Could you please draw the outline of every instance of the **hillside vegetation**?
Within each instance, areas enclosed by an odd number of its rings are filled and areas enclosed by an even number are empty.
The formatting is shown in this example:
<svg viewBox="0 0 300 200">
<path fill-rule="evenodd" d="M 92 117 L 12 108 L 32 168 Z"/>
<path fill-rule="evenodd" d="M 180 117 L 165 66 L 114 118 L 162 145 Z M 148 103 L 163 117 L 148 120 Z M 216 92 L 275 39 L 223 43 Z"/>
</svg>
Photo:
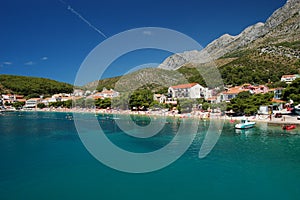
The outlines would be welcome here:
<svg viewBox="0 0 300 200">
<path fill-rule="evenodd" d="M 299 59 L 291 58 L 284 56 L 280 56 L 267 53 L 262 54 L 257 50 L 249 53 L 240 57 L 232 62 L 220 67 L 220 72 L 225 83 L 229 85 L 239 85 L 244 83 L 261 84 L 270 82 L 275 82 L 280 81 L 281 76 L 287 74 L 295 74 L 299 73 L 300 68 L 300 64 Z"/>
<path fill-rule="evenodd" d="M 0 92 L 3 93 L 7 93 L 7 92 L 16 94 L 20 94 L 24 95 L 28 97 L 32 97 L 41 95 L 48 96 L 58 93 L 72 93 L 73 91 L 73 86 L 70 84 L 59 82 L 57 81 L 44 78 L 29 77 L 25 76 L 5 75 L 0 75 Z"/>
<path fill-rule="evenodd" d="M 156 92 L 161 90 L 165 90 L 165 88 L 174 85 L 183 83 L 187 83 L 188 81 L 184 75 L 176 71 L 172 71 L 156 68 L 145 68 L 147 69 L 142 69 L 123 76 L 116 77 L 104 79 L 87 84 L 83 88 L 91 90 L 96 89 L 101 92 L 104 87 L 108 89 L 114 89 L 120 92 L 126 92 L 137 89 L 147 89 Z"/>
</svg>

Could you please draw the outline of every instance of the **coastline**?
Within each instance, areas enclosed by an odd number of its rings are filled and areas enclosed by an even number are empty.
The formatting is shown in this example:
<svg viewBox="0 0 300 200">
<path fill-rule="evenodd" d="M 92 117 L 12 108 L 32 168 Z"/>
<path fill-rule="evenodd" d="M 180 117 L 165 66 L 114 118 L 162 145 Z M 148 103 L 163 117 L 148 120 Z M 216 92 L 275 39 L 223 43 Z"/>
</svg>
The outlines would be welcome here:
<svg viewBox="0 0 300 200">
<path fill-rule="evenodd" d="M 94 114 L 96 115 L 101 114 L 125 115 L 130 115 L 149 116 L 160 117 L 183 118 L 188 119 L 209 120 L 210 118 L 224 120 L 233 124 L 239 123 L 241 119 L 247 119 L 254 122 L 259 123 L 265 123 L 271 126 L 280 126 L 290 124 L 300 125 L 300 120 L 298 120 L 296 116 L 283 115 L 282 118 L 276 118 L 272 115 L 271 119 L 267 116 L 258 116 L 260 115 L 252 116 L 245 116 L 231 117 L 226 115 L 222 116 L 218 113 L 202 112 L 197 111 L 197 112 L 182 114 L 176 114 L 171 112 L 155 111 L 135 111 L 125 110 L 103 109 L 93 109 L 77 108 L 67 109 L 69 108 L 52 109 L 46 108 L 48 109 L 21 110 L 19 111 L 24 112 L 52 112 L 71 113 Z"/>
</svg>

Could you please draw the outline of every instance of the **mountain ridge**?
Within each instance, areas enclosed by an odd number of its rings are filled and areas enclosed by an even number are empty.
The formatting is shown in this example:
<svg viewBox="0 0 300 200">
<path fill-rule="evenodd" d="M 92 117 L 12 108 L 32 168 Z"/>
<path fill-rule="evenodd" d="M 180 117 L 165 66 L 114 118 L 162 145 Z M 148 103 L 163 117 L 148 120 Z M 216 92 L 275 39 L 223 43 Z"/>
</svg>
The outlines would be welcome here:
<svg viewBox="0 0 300 200">
<path fill-rule="evenodd" d="M 182 74 L 186 82 L 197 82 L 204 86 L 206 85 L 205 76 L 212 76 L 211 66 L 217 66 L 225 85 L 238 85 L 246 82 L 254 84 L 276 83 L 280 84 L 279 82 L 282 75 L 292 73 L 300 73 L 300 30 L 299 26 L 300 22 L 300 0 L 289 0 L 283 6 L 272 13 L 265 23 L 259 22 L 246 28 L 239 34 L 235 36 L 225 34 L 214 41 L 201 51 L 194 50 L 175 54 L 165 59 L 158 69 L 162 69 L 166 71 L 149 70 L 145 70 L 134 72 L 129 75 L 108 80 L 105 79 L 98 82 L 98 89 L 105 87 L 114 88 L 117 82 L 118 86 L 135 87 L 136 83 L 153 81 L 150 90 L 162 84 L 166 87 L 184 81 L 176 81 L 176 79 L 169 79 L 168 83 L 164 83 L 156 84 L 155 78 L 162 79 L 169 76 L 180 77 L 169 73 L 173 71 Z M 156 73 L 163 73 L 156 77 Z M 216 81 L 212 78 L 210 82 Z M 93 86 L 97 85 L 96 81 Z"/>
<path fill-rule="evenodd" d="M 288 0 L 282 7 L 273 12 L 273 14 L 267 19 L 265 23 L 259 22 L 246 28 L 239 34 L 235 36 L 232 36 L 228 34 L 225 34 L 220 37 L 216 39 L 206 46 L 203 50 L 199 51 L 188 51 L 172 55 L 164 60 L 162 64 L 158 67 L 163 69 L 172 70 L 177 70 L 182 66 L 188 63 L 194 63 L 196 64 L 210 62 L 216 60 L 229 53 L 237 50 L 246 47 L 256 40 L 262 37 L 275 30 L 279 26 L 294 16 L 295 14 L 300 13 L 300 0 Z M 290 30 L 285 30 L 288 32 Z"/>
</svg>

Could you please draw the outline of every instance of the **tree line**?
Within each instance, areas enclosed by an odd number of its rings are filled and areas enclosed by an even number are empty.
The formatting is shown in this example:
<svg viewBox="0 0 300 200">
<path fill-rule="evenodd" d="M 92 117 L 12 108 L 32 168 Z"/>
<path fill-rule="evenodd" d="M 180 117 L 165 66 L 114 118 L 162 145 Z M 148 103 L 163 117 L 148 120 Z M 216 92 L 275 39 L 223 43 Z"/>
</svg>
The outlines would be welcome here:
<svg viewBox="0 0 300 200">
<path fill-rule="evenodd" d="M 44 78 L 30 77 L 24 76 L 4 75 L 0 75 L 0 84 L 5 88 L 2 88 L 3 92 L 5 90 L 11 91 L 11 93 L 23 95 L 27 98 L 41 97 L 40 96 L 40 95 L 49 96 L 59 93 L 72 93 L 73 91 L 73 85 L 70 84 Z"/>
</svg>

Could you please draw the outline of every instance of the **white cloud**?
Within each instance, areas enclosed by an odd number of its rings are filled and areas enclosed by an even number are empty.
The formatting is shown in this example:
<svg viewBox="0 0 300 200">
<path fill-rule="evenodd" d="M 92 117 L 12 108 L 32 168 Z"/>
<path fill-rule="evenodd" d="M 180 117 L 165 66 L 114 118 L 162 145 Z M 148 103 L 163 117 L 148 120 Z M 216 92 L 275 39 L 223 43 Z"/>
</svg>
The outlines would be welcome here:
<svg viewBox="0 0 300 200">
<path fill-rule="evenodd" d="M 150 31 L 143 31 L 143 34 L 146 35 L 152 35 L 152 32 Z"/>
<path fill-rule="evenodd" d="M 12 65 L 12 62 L 4 62 L 1 64 L 6 65 Z"/>
<path fill-rule="evenodd" d="M 29 62 L 24 63 L 24 65 L 31 66 L 35 64 L 33 61 L 29 61 Z"/>
<path fill-rule="evenodd" d="M 6 61 L 1 63 L 0 64 L 1 69 L 3 67 L 4 67 L 14 64 L 12 62 Z"/>
<path fill-rule="evenodd" d="M 44 60 L 48 60 L 48 57 L 44 56 L 46 57 L 42 57 L 41 60 L 46 61 Z"/>
</svg>

